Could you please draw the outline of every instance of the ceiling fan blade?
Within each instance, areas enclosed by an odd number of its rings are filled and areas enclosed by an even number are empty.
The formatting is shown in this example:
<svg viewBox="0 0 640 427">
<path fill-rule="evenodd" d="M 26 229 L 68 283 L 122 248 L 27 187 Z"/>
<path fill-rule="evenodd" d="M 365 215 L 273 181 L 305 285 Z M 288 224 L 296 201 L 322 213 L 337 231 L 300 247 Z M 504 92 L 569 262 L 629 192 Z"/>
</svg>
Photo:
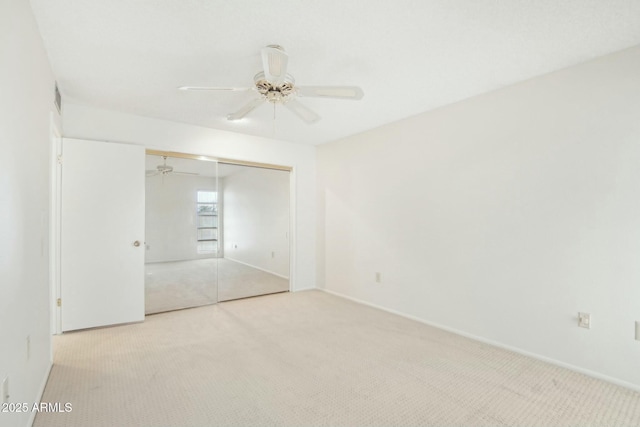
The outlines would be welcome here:
<svg viewBox="0 0 640 427">
<path fill-rule="evenodd" d="M 146 177 L 150 177 L 158 175 L 160 173 L 156 170 L 146 170 L 145 175 Z"/>
<path fill-rule="evenodd" d="M 285 103 L 284 102 L 284 106 L 294 113 L 304 121 L 310 124 L 317 122 L 321 117 L 313 111 L 296 100 L 292 99 Z"/>
<path fill-rule="evenodd" d="M 200 174 L 198 173 L 186 172 L 174 171 L 170 173 L 172 174 L 181 175 L 185 175 L 196 176 Z"/>
<path fill-rule="evenodd" d="M 277 45 L 270 45 L 262 49 L 262 59 L 265 78 L 269 81 L 276 84 L 283 83 L 286 75 L 288 62 L 288 56 L 282 47 Z"/>
<path fill-rule="evenodd" d="M 227 116 L 227 119 L 232 121 L 241 119 L 249 113 L 265 102 L 264 98 L 256 98 L 245 105 L 237 111 Z"/>
<path fill-rule="evenodd" d="M 236 87 L 210 87 L 190 86 L 182 86 L 177 88 L 180 90 L 189 91 L 247 91 L 252 90 L 252 88 L 242 87 L 244 88 Z"/>
<path fill-rule="evenodd" d="M 330 98 L 347 99 L 360 100 L 364 95 L 363 91 L 360 87 L 354 86 L 296 86 L 296 91 L 299 96 L 304 97 L 313 97 Z"/>
</svg>

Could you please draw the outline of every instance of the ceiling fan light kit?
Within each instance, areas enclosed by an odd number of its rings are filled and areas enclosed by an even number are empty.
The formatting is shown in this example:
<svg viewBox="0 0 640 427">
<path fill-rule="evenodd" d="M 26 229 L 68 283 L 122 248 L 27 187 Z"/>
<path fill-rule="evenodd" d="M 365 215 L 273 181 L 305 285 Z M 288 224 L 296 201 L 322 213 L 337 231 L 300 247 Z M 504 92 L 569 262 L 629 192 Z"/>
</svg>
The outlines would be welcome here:
<svg viewBox="0 0 640 427">
<path fill-rule="evenodd" d="M 359 100 L 364 96 L 362 89 L 356 86 L 296 86 L 294 77 L 287 73 L 288 63 L 288 56 L 282 47 L 278 45 L 267 45 L 261 52 L 263 67 L 263 71 L 258 72 L 254 77 L 254 88 L 220 87 L 183 86 L 178 89 L 192 91 L 256 91 L 258 96 L 233 113 L 227 115 L 227 119 L 233 121 L 241 119 L 264 103 L 281 104 L 295 114 L 304 121 L 310 124 L 319 120 L 320 116 L 299 102 L 296 97 L 308 97 Z"/>
</svg>

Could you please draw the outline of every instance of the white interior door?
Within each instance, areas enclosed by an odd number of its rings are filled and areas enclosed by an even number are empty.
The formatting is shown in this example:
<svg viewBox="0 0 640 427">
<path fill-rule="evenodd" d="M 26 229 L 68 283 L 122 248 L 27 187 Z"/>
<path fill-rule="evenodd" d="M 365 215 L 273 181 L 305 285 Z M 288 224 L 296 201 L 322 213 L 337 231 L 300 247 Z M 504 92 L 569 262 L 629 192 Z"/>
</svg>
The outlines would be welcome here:
<svg viewBox="0 0 640 427">
<path fill-rule="evenodd" d="M 144 320 L 144 265 L 145 149 L 139 146 L 64 138 L 62 156 L 61 214 L 61 316 L 63 331 L 140 321 Z"/>
</svg>

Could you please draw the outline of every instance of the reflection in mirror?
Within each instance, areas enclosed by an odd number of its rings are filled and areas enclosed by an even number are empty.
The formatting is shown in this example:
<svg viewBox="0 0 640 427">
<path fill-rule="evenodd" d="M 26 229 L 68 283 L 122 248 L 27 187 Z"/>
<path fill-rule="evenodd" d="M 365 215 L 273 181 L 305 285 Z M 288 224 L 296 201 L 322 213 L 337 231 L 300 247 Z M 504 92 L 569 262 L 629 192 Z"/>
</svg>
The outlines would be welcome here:
<svg viewBox="0 0 640 427">
<path fill-rule="evenodd" d="M 218 168 L 219 182 L 222 254 L 218 261 L 218 301 L 224 301 L 255 296 L 289 291 L 289 228 L 290 172 L 286 171 L 219 163 Z"/>
<path fill-rule="evenodd" d="M 221 252 L 219 244 L 218 214 L 217 163 L 212 161 L 167 157 L 147 154 L 146 161 L 145 285 L 145 310 L 147 314 L 217 303 L 217 270 L 216 261 Z"/>
</svg>

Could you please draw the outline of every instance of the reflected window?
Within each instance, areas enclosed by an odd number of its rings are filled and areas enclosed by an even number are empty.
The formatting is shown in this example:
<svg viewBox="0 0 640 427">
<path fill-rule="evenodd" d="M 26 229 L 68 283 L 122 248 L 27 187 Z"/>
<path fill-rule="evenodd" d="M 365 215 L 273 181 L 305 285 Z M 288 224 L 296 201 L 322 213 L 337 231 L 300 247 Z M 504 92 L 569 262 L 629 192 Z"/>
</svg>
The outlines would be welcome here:
<svg viewBox="0 0 640 427">
<path fill-rule="evenodd" d="M 197 250 L 198 254 L 216 254 L 218 250 L 218 216 L 217 191 L 197 191 L 196 216 L 197 214 Z"/>
</svg>

